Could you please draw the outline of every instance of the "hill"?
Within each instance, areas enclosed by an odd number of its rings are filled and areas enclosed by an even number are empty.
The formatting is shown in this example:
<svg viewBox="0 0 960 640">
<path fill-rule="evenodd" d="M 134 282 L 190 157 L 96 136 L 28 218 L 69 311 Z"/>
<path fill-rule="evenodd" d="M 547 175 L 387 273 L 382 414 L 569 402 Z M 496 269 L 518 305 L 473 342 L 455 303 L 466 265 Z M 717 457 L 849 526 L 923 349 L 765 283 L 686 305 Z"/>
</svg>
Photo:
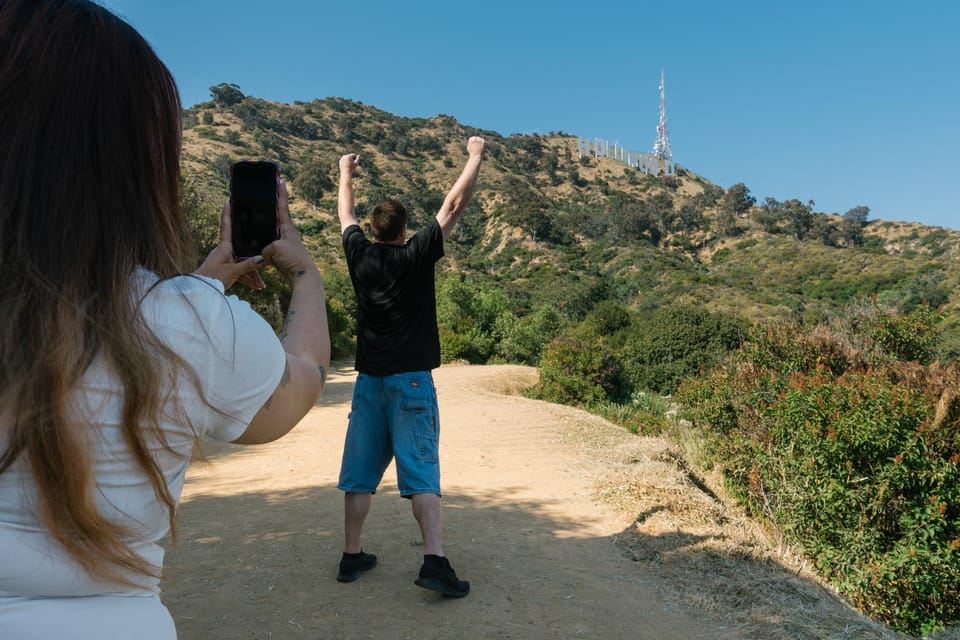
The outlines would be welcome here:
<svg viewBox="0 0 960 640">
<path fill-rule="evenodd" d="M 396 197 L 408 205 L 413 230 L 431 218 L 463 165 L 465 138 L 476 133 L 488 139 L 489 150 L 475 198 L 450 242 L 444 268 L 504 290 L 515 309 L 555 308 L 572 318 L 581 319 L 599 300 L 613 298 L 638 311 L 680 301 L 714 311 L 735 312 L 752 321 L 791 319 L 812 322 L 827 318 L 856 299 L 872 298 L 906 310 L 924 302 L 942 307 L 953 318 L 960 303 L 960 232 L 912 223 L 867 219 L 867 209 L 842 214 L 818 212 L 799 198 L 781 203 L 767 197 L 759 206 L 745 184 L 725 190 L 681 166 L 675 179 L 655 178 L 612 158 L 578 157 L 576 137 L 565 133 L 508 136 L 459 123 L 453 117 L 405 118 L 342 97 L 285 105 L 237 93 L 189 108 L 184 115 L 184 171 L 191 196 L 205 216 L 214 216 L 225 196 L 229 164 L 240 158 L 263 157 L 279 160 L 288 181 L 294 215 L 321 265 L 342 271 L 335 198 L 338 157 L 346 152 L 360 152 L 362 170 L 357 180 L 358 214 L 384 197 Z M 945 326 L 950 356 L 960 353 L 960 328 Z"/>
</svg>

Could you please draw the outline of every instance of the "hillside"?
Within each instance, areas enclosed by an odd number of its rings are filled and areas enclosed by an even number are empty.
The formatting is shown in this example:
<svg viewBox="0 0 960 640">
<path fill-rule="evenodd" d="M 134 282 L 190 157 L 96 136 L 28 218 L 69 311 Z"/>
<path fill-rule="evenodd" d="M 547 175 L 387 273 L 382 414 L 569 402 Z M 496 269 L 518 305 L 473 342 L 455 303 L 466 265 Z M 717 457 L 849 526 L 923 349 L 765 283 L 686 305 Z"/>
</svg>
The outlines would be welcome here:
<svg viewBox="0 0 960 640">
<path fill-rule="evenodd" d="M 851 228 L 842 214 L 817 212 L 801 200 L 756 202 L 745 184 L 726 191 L 682 166 L 674 180 L 656 179 L 611 158 L 577 158 L 577 137 L 566 134 L 504 136 L 457 122 L 453 117 L 403 118 L 352 100 L 329 98 L 288 105 L 242 96 L 199 104 L 185 111 L 184 172 L 193 198 L 210 217 L 225 196 L 229 166 L 235 159 L 257 157 L 279 160 L 288 181 L 294 215 L 319 262 L 336 271 L 342 269 L 335 212 L 336 162 L 343 153 L 358 152 L 362 158 L 357 184 L 358 213 L 384 197 L 397 197 L 409 205 L 414 229 L 430 219 L 463 165 L 465 138 L 476 133 L 488 138 L 489 151 L 473 203 L 450 241 L 444 267 L 502 288 L 517 309 L 556 308 L 571 317 L 580 317 L 600 299 L 613 298 L 638 311 L 677 301 L 740 314 L 752 321 L 784 319 L 820 321 L 856 299 L 870 298 L 906 308 L 924 301 L 944 307 L 950 317 L 960 304 L 960 232 L 905 222 L 865 220 Z"/>
</svg>

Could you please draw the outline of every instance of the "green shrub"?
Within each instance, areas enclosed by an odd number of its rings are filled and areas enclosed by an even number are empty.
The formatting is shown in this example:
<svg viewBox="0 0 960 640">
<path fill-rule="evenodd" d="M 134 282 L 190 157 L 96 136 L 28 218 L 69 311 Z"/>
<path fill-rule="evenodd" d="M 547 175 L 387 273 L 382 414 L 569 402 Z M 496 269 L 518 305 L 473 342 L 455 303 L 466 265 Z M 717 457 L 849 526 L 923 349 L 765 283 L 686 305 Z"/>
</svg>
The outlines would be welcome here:
<svg viewBox="0 0 960 640">
<path fill-rule="evenodd" d="M 548 401 L 577 406 L 586 406 L 619 400 L 623 397 L 625 386 L 621 367 L 612 353 L 597 340 L 589 341 L 564 336 L 554 340 L 545 349 L 539 365 L 540 381 L 534 393 L 538 397 Z"/>
<path fill-rule="evenodd" d="M 354 323 L 349 311 L 340 299 L 327 296 L 326 307 L 331 344 L 331 353 L 334 358 L 339 358 L 354 353 L 355 347 Z"/>
<path fill-rule="evenodd" d="M 942 318 L 941 314 L 924 304 L 915 308 L 912 312 L 898 316 L 879 316 L 871 328 L 870 337 L 896 360 L 918 361 L 922 364 L 927 364 L 937 357 L 939 338 L 938 324 Z"/>
<path fill-rule="evenodd" d="M 756 329 L 728 365 L 682 383 L 676 396 L 687 416 L 696 420 L 707 460 L 721 467 L 732 494 L 793 542 L 801 544 L 819 572 L 864 613 L 903 631 L 920 634 L 960 622 L 960 369 L 920 364 L 936 342 L 930 310 L 905 315 L 878 310 L 838 324 L 850 331 L 845 335 L 823 327 L 804 329 L 792 324 Z"/>
<path fill-rule="evenodd" d="M 530 365 L 536 365 L 540 359 L 543 349 L 560 334 L 564 326 L 564 320 L 558 312 L 551 308 L 543 307 L 533 313 L 518 319 L 510 313 L 501 314 L 496 320 L 495 333 L 499 338 L 496 345 L 496 354 L 507 362 Z"/>
<path fill-rule="evenodd" d="M 667 399 L 659 395 L 645 392 L 634 392 L 628 402 L 624 403 L 606 402 L 589 407 L 591 411 L 612 422 L 623 427 L 636 434 L 649 435 L 658 435 L 665 432 L 670 422 L 667 414 L 671 406 Z"/>
<path fill-rule="evenodd" d="M 734 315 L 712 313 L 702 308 L 683 305 L 669 305 L 638 317 L 615 343 L 632 387 L 667 394 L 673 393 L 683 378 L 713 366 L 730 351 L 740 345 L 746 334 L 746 322 Z"/>
<path fill-rule="evenodd" d="M 501 291 L 492 289 L 485 285 L 452 274 L 441 279 L 437 287 L 437 314 L 441 345 L 441 356 L 444 363 L 463 359 L 474 364 L 485 363 L 493 356 L 497 342 L 495 327 L 497 320 L 506 310 L 506 299 Z"/>
</svg>

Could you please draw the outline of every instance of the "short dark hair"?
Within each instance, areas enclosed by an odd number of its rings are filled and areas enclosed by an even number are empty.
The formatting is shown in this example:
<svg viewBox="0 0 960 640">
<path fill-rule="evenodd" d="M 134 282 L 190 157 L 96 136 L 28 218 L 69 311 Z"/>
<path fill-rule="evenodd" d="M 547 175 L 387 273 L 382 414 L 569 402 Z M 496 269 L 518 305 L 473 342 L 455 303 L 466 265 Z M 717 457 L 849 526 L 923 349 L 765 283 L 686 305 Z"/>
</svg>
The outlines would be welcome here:
<svg viewBox="0 0 960 640">
<path fill-rule="evenodd" d="M 399 201 L 390 199 L 380 203 L 375 206 L 370 214 L 372 231 L 374 238 L 379 241 L 391 242 L 400 239 L 407 222 L 407 213 L 405 208 Z"/>
</svg>

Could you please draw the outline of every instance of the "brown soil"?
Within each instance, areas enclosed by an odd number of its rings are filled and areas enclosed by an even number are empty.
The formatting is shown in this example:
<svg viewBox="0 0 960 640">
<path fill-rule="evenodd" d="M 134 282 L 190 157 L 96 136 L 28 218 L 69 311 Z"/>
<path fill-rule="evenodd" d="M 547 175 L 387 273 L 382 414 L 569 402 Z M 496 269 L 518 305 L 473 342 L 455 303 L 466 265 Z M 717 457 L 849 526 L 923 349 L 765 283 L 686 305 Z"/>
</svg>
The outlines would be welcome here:
<svg viewBox="0 0 960 640">
<path fill-rule="evenodd" d="M 638 437 L 580 410 L 519 397 L 517 391 L 536 382 L 536 369 L 514 366 L 444 366 L 435 372 L 441 410 L 445 551 L 461 578 L 470 580 L 473 592 L 463 600 L 447 599 L 413 585 L 422 556 L 419 533 L 407 501 L 398 497 L 393 466 L 388 469 L 364 531 L 364 549 L 379 555 L 380 565 L 349 585 L 334 581 L 342 542 L 342 494 L 335 488 L 354 377 L 349 363 L 335 366 L 322 400 L 296 429 L 280 441 L 255 448 L 204 443 L 209 462 L 193 464 L 182 498 L 179 543 L 169 554 L 162 594 L 184 640 L 296 638 L 434 639 L 647 638 L 660 640 L 702 638 L 896 638 L 892 632 L 858 615 L 810 577 L 791 552 L 773 541 L 725 499 L 711 479 L 689 472 L 683 452 L 663 439 Z"/>
</svg>

